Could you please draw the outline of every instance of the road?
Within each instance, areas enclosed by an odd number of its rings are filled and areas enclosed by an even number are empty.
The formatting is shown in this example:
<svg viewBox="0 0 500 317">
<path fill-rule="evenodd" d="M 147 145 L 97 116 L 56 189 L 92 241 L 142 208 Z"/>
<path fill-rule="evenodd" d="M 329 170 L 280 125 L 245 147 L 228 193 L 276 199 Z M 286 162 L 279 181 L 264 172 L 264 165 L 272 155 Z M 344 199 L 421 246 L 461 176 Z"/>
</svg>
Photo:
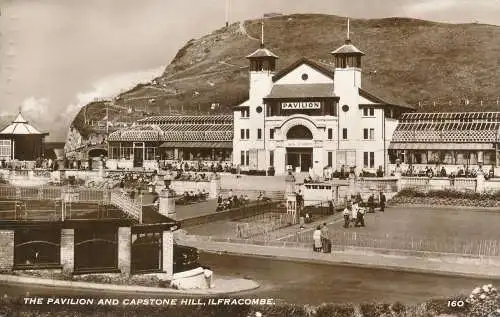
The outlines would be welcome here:
<svg viewBox="0 0 500 317">
<path fill-rule="evenodd" d="M 281 261 L 272 259 L 202 253 L 201 258 L 202 263 L 212 268 L 218 276 L 234 276 L 250 278 L 261 283 L 261 288 L 238 295 L 245 297 L 273 298 L 280 303 L 311 304 L 319 304 L 325 302 L 341 303 L 350 302 L 356 303 L 365 302 L 385 302 L 420 303 L 432 298 L 446 298 L 453 295 L 469 293 L 475 286 L 490 283 L 498 285 L 500 281 L 476 279 L 461 277 L 456 277 L 400 272 L 389 270 L 358 268 L 320 264 L 313 264 L 289 261 Z M 131 297 L 138 298 L 138 293 L 129 293 L 111 294 L 101 291 L 32 286 L 33 285 L 0 285 L 0 294 L 7 294 L 11 296 L 18 296 L 26 294 L 42 296 L 54 295 L 67 296 L 94 296 L 101 297 L 107 295 L 116 298 Z"/>
</svg>

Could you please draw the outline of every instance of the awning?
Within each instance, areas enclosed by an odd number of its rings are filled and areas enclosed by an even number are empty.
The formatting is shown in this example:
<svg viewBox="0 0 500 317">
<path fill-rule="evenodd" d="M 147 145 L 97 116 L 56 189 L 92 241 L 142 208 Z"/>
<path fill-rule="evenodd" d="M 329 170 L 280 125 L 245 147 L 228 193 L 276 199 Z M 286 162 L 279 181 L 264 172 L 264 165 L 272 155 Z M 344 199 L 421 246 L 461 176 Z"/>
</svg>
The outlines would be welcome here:
<svg viewBox="0 0 500 317">
<path fill-rule="evenodd" d="M 401 143 L 391 142 L 388 149 L 395 150 L 492 150 L 495 148 L 493 143 Z"/>
<path fill-rule="evenodd" d="M 232 149 L 234 143 L 225 141 L 219 142 L 210 141 L 204 142 L 193 142 L 173 141 L 168 141 L 170 142 L 165 142 L 159 147 L 164 148 L 219 148 Z"/>
</svg>

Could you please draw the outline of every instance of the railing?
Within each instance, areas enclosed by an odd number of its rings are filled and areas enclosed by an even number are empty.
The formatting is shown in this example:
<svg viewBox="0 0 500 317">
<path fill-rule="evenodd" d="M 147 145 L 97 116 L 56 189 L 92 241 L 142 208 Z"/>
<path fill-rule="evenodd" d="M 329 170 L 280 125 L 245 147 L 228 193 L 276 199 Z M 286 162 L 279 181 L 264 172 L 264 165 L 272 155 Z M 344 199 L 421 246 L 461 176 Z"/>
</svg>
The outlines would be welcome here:
<svg viewBox="0 0 500 317">
<path fill-rule="evenodd" d="M 59 200 L 63 199 L 63 194 L 66 192 L 70 192 L 76 196 L 75 200 L 82 202 L 110 202 L 110 192 L 106 190 L 85 188 L 69 187 L 46 186 L 30 187 L 10 186 L 2 185 L 0 188 L 0 198 L 31 200 Z"/>
<path fill-rule="evenodd" d="M 236 224 L 235 228 L 236 232 L 236 237 L 246 239 L 256 236 L 261 236 L 268 237 L 270 232 L 292 225 L 293 222 L 292 215 L 283 213 L 267 213 L 249 217 L 244 219 L 243 218 L 244 222 L 240 222 Z"/>
<path fill-rule="evenodd" d="M 434 252 L 466 255 L 487 256 L 500 256 L 500 240 L 476 240 L 472 239 L 468 240 L 452 239 L 429 239 L 417 238 L 410 236 L 392 236 L 388 234 L 383 236 L 366 233 L 350 232 L 335 231 L 328 233 L 333 244 L 338 246 L 357 247 L 380 249 L 386 249 L 412 251 Z M 298 232 L 294 237 L 289 239 L 290 242 L 295 242 L 308 247 L 313 244 L 313 231 L 307 232 Z"/>
<path fill-rule="evenodd" d="M 393 192 L 397 191 L 397 179 L 377 178 L 360 178 L 356 183 L 360 185 L 357 185 L 365 191 L 382 191 L 389 192 L 387 191 Z"/>
<path fill-rule="evenodd" d="M 239 190 L 232 190 L 233 194 L 239 197 L 242 195 L 247 195 L 250 200 L 256 200 L 260 194 L 262 192 L 264 196 L 269 198 L 273 200 L 284 200 L 285 196 L 283 191 L 263 190 L 248 190 L 243 189 Z M 231 191 L 231 189 L 221 189 L 219 193 L 223 195 L 224 197 L 228 196 Z"/>
<path fill-rule="evenodd" d="M 131 217 L 139 221 L 139 223 L 142 223 L 142 204 L 139 204 L 134 200 L 120 193 L 112 192 L 110 196 L 110 203 L 118 207 Z"/>
</svg>

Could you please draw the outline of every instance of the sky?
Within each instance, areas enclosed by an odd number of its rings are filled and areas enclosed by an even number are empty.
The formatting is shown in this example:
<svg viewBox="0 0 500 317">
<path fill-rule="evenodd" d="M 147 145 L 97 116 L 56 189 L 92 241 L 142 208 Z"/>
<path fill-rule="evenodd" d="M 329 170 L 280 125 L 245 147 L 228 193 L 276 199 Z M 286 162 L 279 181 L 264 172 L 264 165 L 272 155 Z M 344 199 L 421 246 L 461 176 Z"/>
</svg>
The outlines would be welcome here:
<svg viewBox="0 0 500 317">
<path fill-rule="evenodd" d="M 450 23 L 468 23 L 475 22 L 500 25 L 500 0 L 0 0 L 0 115 L 16 114 L 20 108 L 42 130 L 50 132 L 49 141 L 63 141 L 70 123 L 79 108 L 95 98 L 102 97 L 111 97 L 142 82 L 147 82 L 160 74 L 176 53 L 188 40 L 202 36 L 224 25 L 226 18 L 226 1 L 230 1 L 229 23 L 261 17 L 264 13 L 275 12 L 286 13 L 325 13 L 355 18 L 410 17 Z"/>
</svg>

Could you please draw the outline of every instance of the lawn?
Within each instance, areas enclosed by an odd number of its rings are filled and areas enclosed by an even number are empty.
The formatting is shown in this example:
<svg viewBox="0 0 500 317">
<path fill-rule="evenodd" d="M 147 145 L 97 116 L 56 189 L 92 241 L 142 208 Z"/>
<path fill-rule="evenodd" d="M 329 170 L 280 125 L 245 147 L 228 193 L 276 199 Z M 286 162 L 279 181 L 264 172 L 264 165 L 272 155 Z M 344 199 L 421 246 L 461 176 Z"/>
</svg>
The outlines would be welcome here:
<svg viewBox="0 0 500 317">
<path fill-rule="evenodd" d="M 329 229 L 332 231 L 342 231 L 366 233 L 370 233 L 376 236 L 383 236 L 388 235 L 394 237 L 402 237 L 409 236 L 421 239 L 451 239 L 455 238 L 464 240 L 471 239 L 479 240 L 483 239 L 500 240 L 500 230 L 498 230 L 498 223 L 500 223 L 500 212 L 492 212 L 468 209 L 461 209 L 452 207 L 446 208 L 395 207 L 386 209 L 383 213 L 378 211 L 374 214 L 366 214 L 365 219 L 366 227 L 360 228 L 343 228 L 343 222 L 331 225 Z"/>
</svg>

